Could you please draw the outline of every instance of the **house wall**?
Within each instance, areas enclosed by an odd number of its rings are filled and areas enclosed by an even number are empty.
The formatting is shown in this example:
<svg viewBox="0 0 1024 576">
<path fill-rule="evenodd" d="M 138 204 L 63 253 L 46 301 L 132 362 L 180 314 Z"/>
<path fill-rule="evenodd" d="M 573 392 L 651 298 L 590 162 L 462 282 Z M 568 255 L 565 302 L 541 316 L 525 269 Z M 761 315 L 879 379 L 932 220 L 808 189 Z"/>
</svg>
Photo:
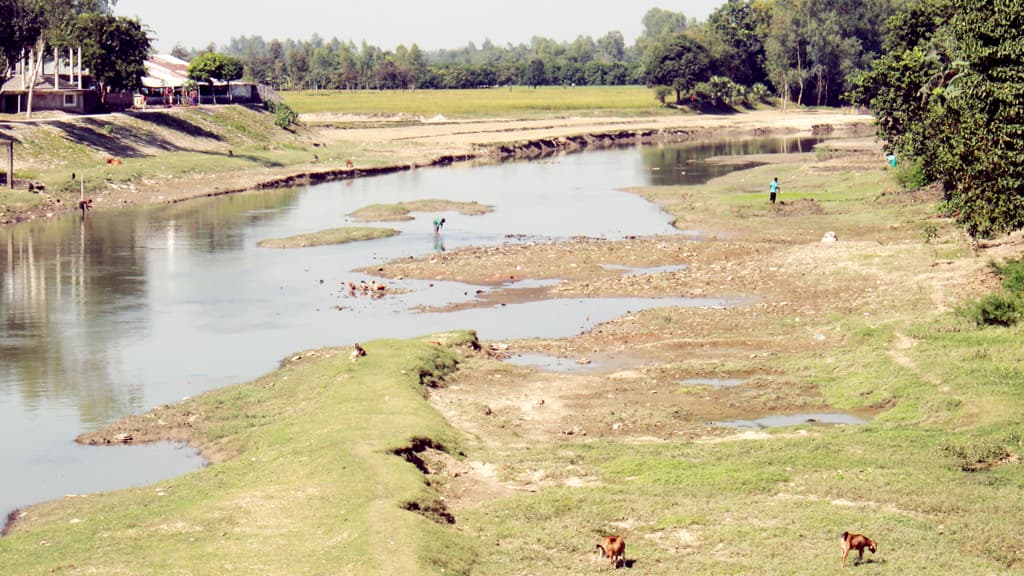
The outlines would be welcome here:
<svg viewBox="0 0 1024 576">
<path fill-rule="evenodd" d="M 33 111 L 54 110 L 80 114 L 95 112 L 99 106 L 99 96 L 94 90 L 36 90 L 33 95 L 32 104 Z M 28 91 L 19 91 L 17 92 L 4 92 L 0 97 L 0 112 L 7 113 L 26 112 L 28 104 Z"/>
</svg>

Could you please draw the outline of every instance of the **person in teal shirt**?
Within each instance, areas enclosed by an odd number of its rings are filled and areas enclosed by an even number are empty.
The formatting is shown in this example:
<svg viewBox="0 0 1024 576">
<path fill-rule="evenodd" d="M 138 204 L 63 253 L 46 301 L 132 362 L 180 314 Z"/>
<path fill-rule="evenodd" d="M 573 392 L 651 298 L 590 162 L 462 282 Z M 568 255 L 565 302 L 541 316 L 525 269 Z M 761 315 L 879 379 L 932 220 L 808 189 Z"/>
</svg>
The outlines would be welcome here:
<svg viewBox="0 0 1024 576">
<path fill-rule="evenodd" d="M 776 200 L 777 194 L 779 191 L 779 183 L 777 177 L 772 180 L 769 187 L 770 191 L 770 203 L 774 204 Z"/>
</svg>

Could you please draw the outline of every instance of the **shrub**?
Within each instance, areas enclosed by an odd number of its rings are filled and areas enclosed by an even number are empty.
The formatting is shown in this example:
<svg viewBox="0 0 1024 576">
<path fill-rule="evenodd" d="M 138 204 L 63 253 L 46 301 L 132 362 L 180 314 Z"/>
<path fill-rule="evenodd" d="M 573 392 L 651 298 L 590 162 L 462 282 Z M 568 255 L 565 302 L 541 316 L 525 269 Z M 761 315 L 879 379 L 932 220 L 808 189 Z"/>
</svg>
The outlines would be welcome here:
<svg viewBox="0 0 1024 576">
<path fill-rule="evenodd" d="M 923 161 L 919 158 L 909 163 L 903 163 L 896 171 L 896 178 L 899 184 L 905 189 L 911 190 L 926 186 L 929 182 L 923 166 Z"/>
<path fill-rule="evenodd" d="M 1019 260 L 1010 260 L 1001 265 L 996 265 L 996 269 L 1003 276 L 1002 287 L 1013 295 L 1020 297 L 1024 296 L 1024 259 Z"/>
<path fill-rule="evenodd" d="M 266 100 L 263 105 L 267 110 L 275 115 L 274 124 L 285 129 L 293 124 L 297 124 L 298 120 L 298 115 L 293 109 L 283 102 L 278 102 L 271 100 Z"/>
<path fill-rule="evenodd" d="M 1001 442 L 993 440 L 980 440 L 960 445 L 947 444 L 941 448 L 944 453 L 956 459 L 959 469 L 966 472 L 972 472 L 986 469 L 996 465 L 1008 458 L 1010 454 L 1006 447 Z"/>
<path fill-rule="evenodd" d="M 1019 295 L 1013 294 L 996 293 L 987 295 L 980 300 L 972 303 L 961 310 L 961 314 L 979 325 L 989 325 L 1010 326 L 1016 324 L 1024 315 L 1024 301 Z"/>
</svg>

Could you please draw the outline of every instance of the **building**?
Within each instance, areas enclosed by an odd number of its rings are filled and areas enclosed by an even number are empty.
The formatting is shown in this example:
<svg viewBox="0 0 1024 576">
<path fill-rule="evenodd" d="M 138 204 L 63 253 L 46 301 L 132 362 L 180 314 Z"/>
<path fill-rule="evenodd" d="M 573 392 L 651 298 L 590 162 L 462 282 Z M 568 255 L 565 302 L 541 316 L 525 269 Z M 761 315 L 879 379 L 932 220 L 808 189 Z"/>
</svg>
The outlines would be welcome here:
<svg viewBox="0 0 1024 576">
<path fill-rule="evenodd" d="M 32 111 L 55 110 L 71 113 L 82 114 L 98 111 L 101 107 L 100 96 L 91 77 L 82 71 L 80 59 L 76 68 L 73 55 L 70 51 L 66 60 L 59 57 L 55 50 L 53 58 L 44 60 L 32 92 Z M 32 67 L 24 61 L 16 64 L 12 77 L 0 86 L 0 113 L 8 113 L 15 114 L 27 111 L 28 105 L 29 86 L 32 78 Z"/>
</svg>

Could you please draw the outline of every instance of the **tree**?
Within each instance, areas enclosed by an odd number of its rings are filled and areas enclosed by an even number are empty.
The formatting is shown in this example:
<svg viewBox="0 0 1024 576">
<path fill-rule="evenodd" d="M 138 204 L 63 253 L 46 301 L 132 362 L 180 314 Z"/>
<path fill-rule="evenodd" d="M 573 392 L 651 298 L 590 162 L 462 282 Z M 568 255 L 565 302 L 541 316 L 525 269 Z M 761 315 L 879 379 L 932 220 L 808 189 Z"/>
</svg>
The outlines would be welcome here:
<svg viewBox="0 0 1024 576">
<path fill-rule="evenodd" d="M 6 69 L 19 61 L 26 50 L 33 45 L 40 36 L 43 24 L 39 13 L 30 9 L 20 0 L 0 0 L 0 22 L 4 23 L 0 28 L 0 69 Z"/>
<path fill-rule="evenodd" d="M 914 4 L 905 12 L 890 19 L 891 31 L 885 42 L 888 50 L 858 81 L 854 101 L 870 105 L 878 120 L 879 134 L 907 163 L 919 169 L 924 180 L 942 182 L 948 211 L 973 237 L 987 237 L 1024 227 L 1024 126 L 1020 120 L 1024 113 L 1024 72 L 1019 65 L 1024 56 L 1024 7 L 1012 0 L 926 0 Z"/>
<path fill-rule="evenodd" d="M 653 46 L 645 63 L 648 85 L 656 85 L 671 86 L 676 94 L 676 104 L 682 103 L 682 92 L 692 89 L 697 83 L 707 80 L 710 74 L 710 55 L 705 47 L 689 37 L 680 34 Z"/>
<path fill-rule="evenodd" d="M 213 88 L 215 80 L 229 81 L 239 79 L 242 73 L 242 64 L 237 58 L 214 52 L 204 52 L 191 61 L 187 70 L 188 77 L 197 82 L 205 82 L 209 84 L 215 104 L 216 98 Z"/>
<path fill-rule="evenodd" d="M 547 78 L 546 66 L 543 60 L 539 58 L 534 58 L 529 62 L 526 74 L 525 83 L 534 88 L 545 83 Z"/>
<path fill-rule="evenodd" d="M 81 48 L 83 65 L 89 69 L 93 77 L 99 83 L 102 94 L 112 90 L 133 90 L 141 87 L 141 78 L 146 74 L 145 63 L 152 42 L 142 25 L 138 20 L 104 14 L 90 13 L 79 16 L 75 24 L 73 39 Z"/>
<path fill-rule="evenodd" d="M 745 86 L 750 86 L 768 80 L 765 70 L 765 52 L 763 43 L 758 32 L 764 25 L 761 18 L 761 13 L 755 10 L 750 0 L 729 0 L 710 15 L 707 23 L 709 43 L 709 49 L 712 54 L 715 72 Z"/>
</svg>

